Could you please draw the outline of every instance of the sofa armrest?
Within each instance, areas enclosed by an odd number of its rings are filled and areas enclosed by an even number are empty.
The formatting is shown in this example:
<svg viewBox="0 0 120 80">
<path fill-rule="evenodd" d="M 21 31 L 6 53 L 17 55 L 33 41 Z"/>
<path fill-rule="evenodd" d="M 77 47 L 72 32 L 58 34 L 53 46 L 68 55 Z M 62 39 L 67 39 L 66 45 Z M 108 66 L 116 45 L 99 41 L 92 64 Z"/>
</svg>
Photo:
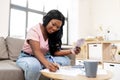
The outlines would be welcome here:
<svg viewBox="0 0 120 80">
<path fill-rule="evenodd" d="M 71 62 L 71 66 L 75 65 L 75 55 L 73 54 L 69 54 L 68 57 L 70 58 Z"/>
<path fill-rule="evenodd" d="M 66 55 L 70 58 L 71 62 L 72 67 L 74 64 L 75 66 L 75 60 L 76 56 L 73 54 L 68 54 L 70 55 Z M 63 50 L 68 49 L 72 49 L 72 46 L 66 45 L 62 45 L 62 48 Z"/>
</svg>

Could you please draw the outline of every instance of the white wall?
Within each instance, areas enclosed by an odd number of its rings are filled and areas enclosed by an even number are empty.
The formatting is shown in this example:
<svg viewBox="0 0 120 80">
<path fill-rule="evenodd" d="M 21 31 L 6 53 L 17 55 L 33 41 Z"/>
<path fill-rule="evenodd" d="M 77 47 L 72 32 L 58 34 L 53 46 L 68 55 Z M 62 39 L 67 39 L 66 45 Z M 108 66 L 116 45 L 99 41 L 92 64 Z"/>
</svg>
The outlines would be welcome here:
<svg viewBox="0 0 120 80">
<path fill-rule="evenodd" d="M 90 1 L 88 0 L 71 0 L 70 10 L 69 17 L 69 43 L 72 44 L 74 43 L 72 42 L 76 42 L 78 39 L 86 37 L 89 35 L 93 35 L 91 33 L 93 29 L 92 30 L 91 23 L 91 18 L 90 13 L 91 15 L 90 8 Z M 91 27 L 90 28 L 90 29 L 87 28 Z"/>
<path fill-rule="evenodd" d="M 93 28 L 91 25 L 92 25 L 91 21 L 92 23 L 91 18 L 92 18 L 91 15 L 91 3 L 90 5 L 91 1 L 92 0 L 79 0 L 79 16 L 78 14 L 79 18 L 79 24 L 78 29 L 79 33 L 77 34 L 79 34 L 79 38 L 83 38 L 88 36 L 92 36 Z"/>
<path fill-rule="evenodd" d="M 68 30 L 69 34 L 69 44 L 71 44 L 77 40 L 79 34 L 78 34 L 79 20 L 79 16 L 78 18 L 79 14 L 79 0 L 70 0 L 71 2 L 70 1 L 69 12 L 69 32 Z"/>
<path fill-rule="evenodd" d="M 92 19 L 91 17 L 92 22 L 92 26 L 94 29 L 94 33 L 92 33 L 96 36 L 97 31 L 99 30 L 97 30 L 100 26 L 103 28 L 103 32 L 105 35 L 105 31 L 108 27 L 110 29 L 112 34 L 111 36 L 111 40 L 118 39 L 120 39 L 120 33 L 119 35 L 120 25 L 120 0 L 91 0 L 91 5 Z"/>
<path fill-rule="evenodd" d="M 80 37 L 85 37 L 85 38 L 89 36 L 90 37 L 100 36 L 101 34 L 99 30 L 99 27 L 102 27 L 103 30 L 102 35 L 104 37 L 106 33 L 106 29 L 109 29 L 111 31 L 111 35 L 110 40 L 114 40 L 119 39 L 120 41 L 120 36 L 119 32 L 120 26 L 120 0 L 78 0 L 79 4 L 77 4 L 79 8 L 75 8 L 79 10 L 78 11 L 76 10 L 78 18 L 77 16 L 74 22 L 77 20 L 80 22 L 77 22 L 78 24 L 76 28 L 77 28 L 76 30 L 79 35 L 78 35 L 75 37 L 82 38 Z"/>
<path fill-rule="evenodd" d="M 6 37 L 8 35 L 8 31 L 9 19 L 9 4 L 10 0 L 0 0 L 0 38 L 1 36 Z"/>
</svg>

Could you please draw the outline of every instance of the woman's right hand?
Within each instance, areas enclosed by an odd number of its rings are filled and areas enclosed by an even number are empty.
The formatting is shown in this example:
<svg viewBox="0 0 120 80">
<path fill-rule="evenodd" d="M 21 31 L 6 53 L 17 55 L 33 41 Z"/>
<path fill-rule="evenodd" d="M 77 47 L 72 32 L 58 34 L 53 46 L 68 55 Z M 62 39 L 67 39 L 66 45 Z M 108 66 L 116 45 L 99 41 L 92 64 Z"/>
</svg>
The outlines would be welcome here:
<svg viewBox="0 0 120 80">
<path fill-rule="evenodd" d="M 47 68 L 52 72 L 56 72 L 59 68 L 58 64 L 50 62 L 47 64 Z"/>
</svg>

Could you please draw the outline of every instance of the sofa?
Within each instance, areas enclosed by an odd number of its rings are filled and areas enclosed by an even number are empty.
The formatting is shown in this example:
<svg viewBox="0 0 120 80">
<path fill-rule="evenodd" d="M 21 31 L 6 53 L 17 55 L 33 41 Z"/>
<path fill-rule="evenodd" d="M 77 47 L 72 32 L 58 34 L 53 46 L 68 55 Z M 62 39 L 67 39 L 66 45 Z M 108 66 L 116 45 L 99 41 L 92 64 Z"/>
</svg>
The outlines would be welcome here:
<svg viewBox="0 0 120 80">
<path fill-rule="evenodd" d="M 24 42 L 24 41 L 25 40 L 16 38 L 10 37 L 9 36 L 5 38 L 4 37 L 0 37 L 0 80 L 24 80 L 24 73 L 22 69 L 16 65 L 16 63 L 17 57 L 18 57 Z M 72 55 L 67 55 L 70 57 L 71 61 L 71 65 L 74 65 L 75 63 L 75 56 L 71 54 Z M 42 75 L 40 76 L 40 80 L 48 80 L 48 78 L 47 78 Z"/>
</svg>

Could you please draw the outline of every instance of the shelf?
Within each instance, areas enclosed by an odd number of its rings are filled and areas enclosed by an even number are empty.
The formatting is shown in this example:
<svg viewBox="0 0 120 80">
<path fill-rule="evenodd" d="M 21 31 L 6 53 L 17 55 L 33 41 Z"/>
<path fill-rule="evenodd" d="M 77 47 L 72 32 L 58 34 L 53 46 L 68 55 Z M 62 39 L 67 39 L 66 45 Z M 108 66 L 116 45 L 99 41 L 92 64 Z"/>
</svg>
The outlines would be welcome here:
<svg viewBox="0 0 120 80">
<path fill-rule="evenodd" d="M 97 53 L 100 53 L 98 54 L 99 55 L 99 54 L 102 55 L 102 58 L 101 59 L 102 59 L 102 61 L 105 61 L 105 62 L 120 63 L 120 61 L 115 61 L 112 59 L 113 57 L 112 55 L 114 54 L 112 53 L 112 47 L 111 46 L 112 44 L 119 44 L 120 43 L 120 40 L 111 40 L 111 41 L 86 41 L 85 44 L 81 47 L 81 51 L 80 54 L 76 56 L 76 59 L 79 59 L 80 60 L 81 59 L 81 60 L 84 60 L 84 59 L 89 59 L 89 57 L 90 55 L 89 55 L 89 51 L 92 51 L 92 50 L 89 50 L 89 49 L 93 49 L 88 46 L 92 44 L 101 44 L 102 46 L 101 46 L 101 49 L 100 49 L 101 51 L 98 50 L 99 52 L 96 51 L 95 52 L 94 54 L 96 53 L 97 54 Z M 92 54 L 91 52 L 90 54 Z M 94 51 L 94 50 L 93 51 Z"/>
</svg>

